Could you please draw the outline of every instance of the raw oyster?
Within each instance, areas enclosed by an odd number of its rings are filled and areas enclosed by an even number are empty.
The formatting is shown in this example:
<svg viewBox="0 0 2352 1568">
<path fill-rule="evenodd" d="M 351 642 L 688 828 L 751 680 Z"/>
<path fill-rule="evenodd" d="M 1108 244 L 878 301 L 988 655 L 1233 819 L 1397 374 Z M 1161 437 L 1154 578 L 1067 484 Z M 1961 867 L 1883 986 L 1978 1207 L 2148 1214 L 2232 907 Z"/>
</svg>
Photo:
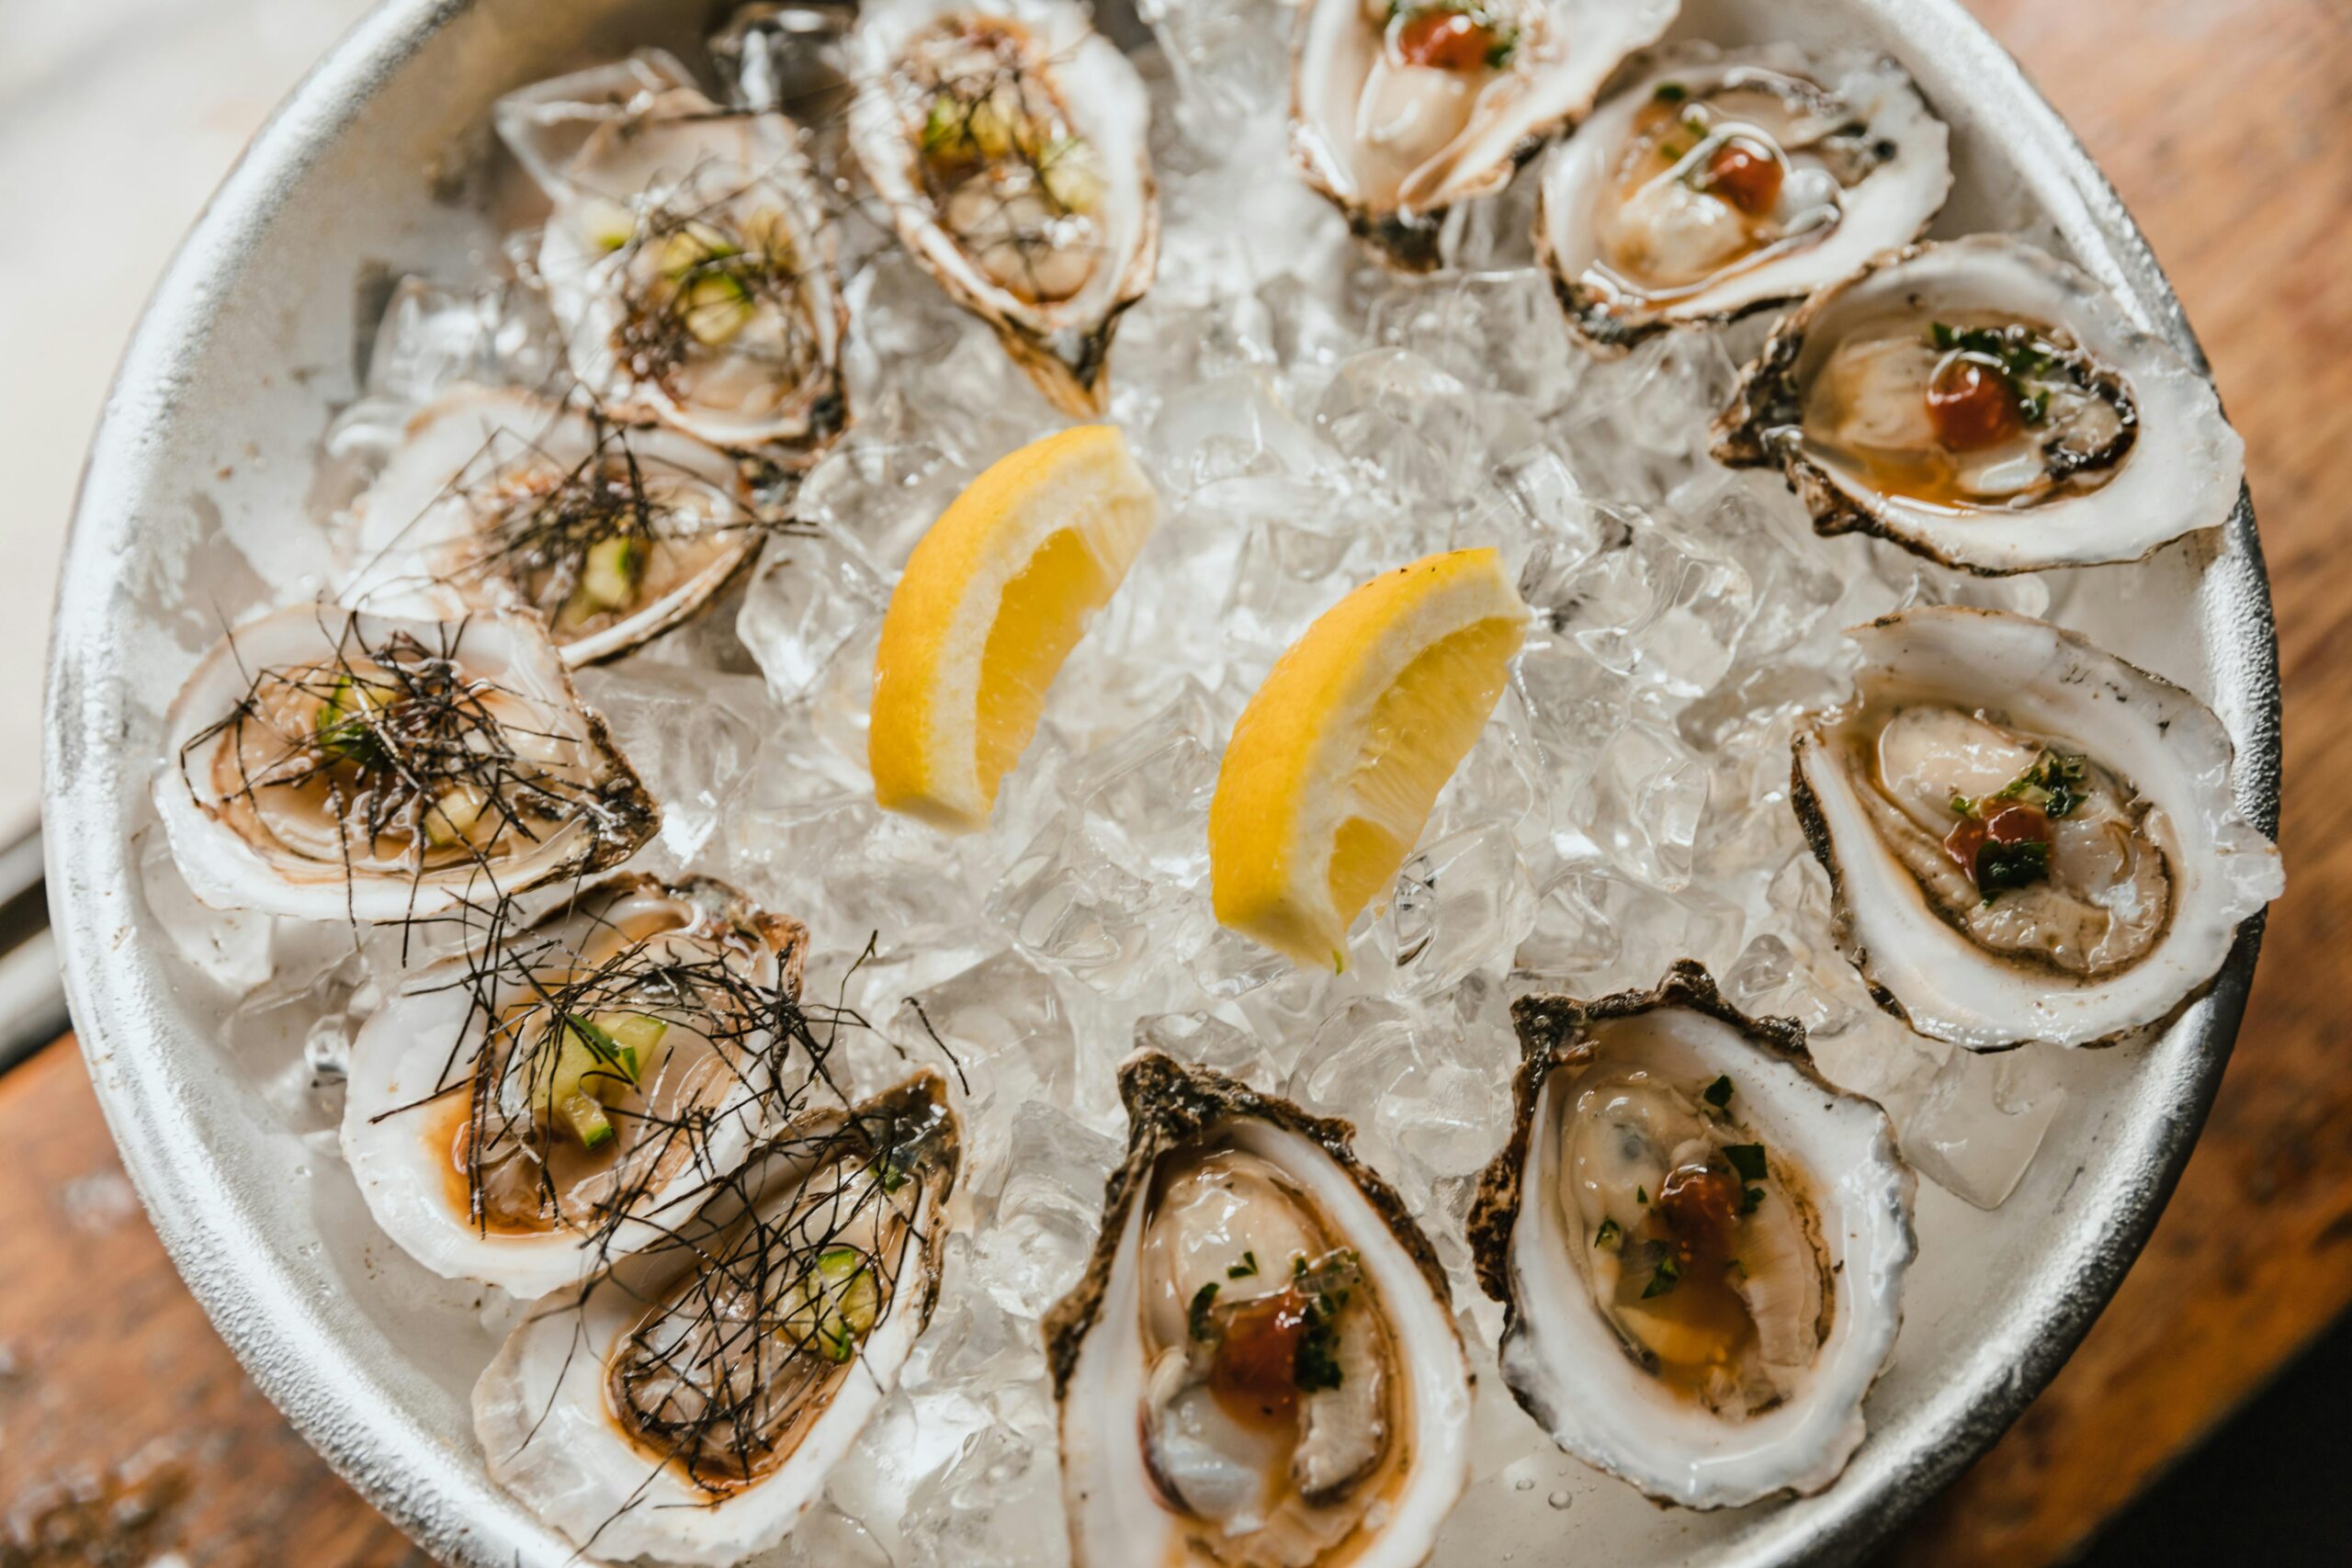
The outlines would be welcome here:
<svg viewBox="0 0 2352 1568">
<path fill-rule="evenodd" d="M 848 420 L 840 364 L 848 310 L 833 269 L 833 239 L 794 122 L 780 113 L 729 113 L 703 96 L 673 59 L 653 52 L 540 85 L 500 101 L 498 127 L 554 203 L 540 243 L 539 266 L 575 378 L 617 416 L 658 420 L 729 450 L 755 450 L 790 468 L 807 465 Z M 584 139 L 558 135 L 587 125 Z"/>
<path fill-rule="evenodd" d="M 198 664 L 166 714 L 166 761 L 153 789 L 178 866 L 194 894 L 207 905 L 313 919 L 390 921 L 437 914 L 461 904 L 485 905 L 564 877 L 585 877 L 624 861 L 658 830 L 661 813 L 595 713 L 578 701 L 558 653 L 536 620 L 494 614 L 452 622 L 408 620 L 307 604 L 262 614 L 235 626 Z"/>
<path fill-rule="evenodd" d="M 1915 241 L 1943 204 L 1951 185 L 1948 132 L 1898 64 L 1863 51 L 1810 52 L 1781 44 L 1728 52 L 1696 44 L 1665 53 L 1553 152 L 1542 171 L 1536 243 L 1571 322 L 1591 344 L 1611 350 L 1667 328 L 1719 324 L 1757 309 L 1802 298 L 1885 250 Z"/>
<path fill-rule="evenodd" d="M 1527 996 L 1512 1007 L 1522 1044 L 1513 1136 L 1484 1175 L 1469 1224 L 1482 1285 L 1509 1309 L 1498 1360 L 1519 1404 L 1566 1450 L 1663 1500 L 1698 1508 L 1741 1506 L 1781 1492 L 1816 1493 L 1836 1480 L 1865 1433 L 1861 1402 L 1893 1352 L 1905 1273 L 1915 1253 L 1913 1175 L 1897 1154 L 1892 1124 L 1875 1102 L 1838 1090 L 1814 1070 L 1793 1021 L 1748 1019 L 1722 1001 L 1703 967 L 1683 960 L 1654 989 L 1590 1001 Z"/>
<path fill-rule="evenodd" d="M 2028 617 L 1956 606 L 1904 611 L 1851 632 L 1864 660 L 1857 702 L 1802 732 L 1793 742 L 1793 806 L 1835 887 L 1842 942 L 1881 1003 L 1922 1033 L 1983 1051 L 2036 1041 L 2093 1045 L 2167 1020 L 2210 984 L 2234 944 L 2239 926 L 2283 889 L 2278 849 L 2239 813 L 2232 789 L 2233 746 L 2219 719 L 2187 692 L 2105 653 L 2077 635 Z"/>
<path fill-rule="evenodd" d="M 1863 530 L 1941 562 L 1987 575 L 2137 559 L 2182 535 L 2226 523 L 2243 487 L 2243 442 L 2226 422 L 2211 382 L 2167 344 L 2132 325 L 2112 297 L 2084 274 L 2013 238 L 1979 236 L 1893 254 L 1816 294 L 1780 325 L 1714 427 L 1714 457 L 1730 467 L 1780 465 L 1826 535 Z"/>
<path fill-rule="evenodd" d="M 551 1303 L 514 1333 L 474 1387 L 474 1423 L 493 1478 L 600 1561 L 648 1557 L 698 1565 L 737 1563 L 782 1540 L 889 1392 L 933 1307 L 959 1157 L 957 1127 L 938 1077 L 927 1073 L 846 1111 L 813 1114 L 785 1129 L 665 1244 L 626 1260 L 564 1307 Z"/>
<path fill-rule="evenodd" d="M 1422 1562 L 1467 1476 L 1471 1383 L 1442 1269 L 1393 1189 L 1354 1158 L 1346 1123 L 1319 1120 L 1218 1074 L 1146 1051 L 1122 1066 L 1119 1084 L 1130 1116 L 1129 1156 L 1107 1186 L 1102 1239 L 1081 1284 L 1047 1314 L 1045 1335 L 1060 1411 L 1063 1482 L 1075 1568 L 1209 1563 L 1295 1568 L 1408 1568 Z"/>
<path fill-rule="evenodd" d="M 462 387 L 420 411 L 374 485 L 354 504 L 358 568 L 339 596 L 345 603 L 379 614 L 455 620 L 475 607 L 524 606 L 542 615 L 568 664 L 586 664 L 625 653 L 704 608 L 754 553 L 762 537 L 748 486 L 733 458 L 687 436 L 664 430 L 630 427 L 517 391 Z"/>
<path fill-rule="evenodd" d="M 1293 46 L 1292 150 L 1305 178 L 1345 212 L 1351 227 L 1399 267 L 1424 272 L 1440 265 L 1442 221 L 1450 208 L 1501 189 L 1546 138 L 1586 115 L 1603 84 L 1631 54 L 1655 41 L 1674 20 L 1680 0 L 1306 0 Z"/>
<path fill-rule="evenodd" d="M 1091 29 L 1084 9 L 1068 0 L 877 0 L 865 6 L 851 44 L 860 83 L 850 134 L 859 162 L 891 211 L 899 239 L 956 301 L 985 321 L 1057 408 L 1077 418 L 1100 414 L 1106 405 L 1108 355 L 1119 316 L 1146 294 L 1157 271 L 1159 205 L 1148 145 L 1149 106 L 1140 76 L 1120 51 Z"/>
<path fill-rule="evenodd" d="M 787 1093 L 786 1062 L 802 1025 L 797 1007 L 806 936 L 799 923 L 763 913 L 726 885 L 701 878 L 669 886 L 647 875 L 623 874 L 588 889 L 540 923 L 415 973 L 366 1023 L 355 1043 L 342 1131 L 343 1152 L 379 1226 L 417 1261 L 443 1276 L 478 1280 L 528 1300 L 576 1283 L 596 1268 L 671 1235 L 711 1179 L 735 1170 Z"/>
</svg>

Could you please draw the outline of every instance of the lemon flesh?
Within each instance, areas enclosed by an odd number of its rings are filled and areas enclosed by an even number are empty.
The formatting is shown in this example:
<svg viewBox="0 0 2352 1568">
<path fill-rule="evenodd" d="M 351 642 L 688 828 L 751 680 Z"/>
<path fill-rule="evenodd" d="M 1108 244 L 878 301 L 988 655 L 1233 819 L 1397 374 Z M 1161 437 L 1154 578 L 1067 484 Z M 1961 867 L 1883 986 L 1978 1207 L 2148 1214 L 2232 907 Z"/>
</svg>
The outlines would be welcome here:
<svg viewBox="0 0 2352 1568">
<path fill-rule="evenodd" d="M 867 745 L 877 804 L 956 832 L 985 827 L 1001 784 L 1034 736 L 1052 682 L 1092 617 L 1115 592 L 1157 521 L 1157 499 L 1116 426 L 1088 425 L 1055 434 L 1012 453 L 979 475 L 934 523 L 915 547 L 885 614 Z"/>
<path fill-rule="evenodd" d="M 1394 879 L 1425 825 L 1437 798 L 1491 715 L 1524 634 L 1526 613 L 1494 549 L 1472 549 L 1430 557 L 1364 583 L 1319 617 L 1275 665 L 1238 721 L 1222 766 L 1209 821 L 1213 904 L 1218 921 L 1304 964 L 1343 968 L 1348 925 Z"/>
</svg>

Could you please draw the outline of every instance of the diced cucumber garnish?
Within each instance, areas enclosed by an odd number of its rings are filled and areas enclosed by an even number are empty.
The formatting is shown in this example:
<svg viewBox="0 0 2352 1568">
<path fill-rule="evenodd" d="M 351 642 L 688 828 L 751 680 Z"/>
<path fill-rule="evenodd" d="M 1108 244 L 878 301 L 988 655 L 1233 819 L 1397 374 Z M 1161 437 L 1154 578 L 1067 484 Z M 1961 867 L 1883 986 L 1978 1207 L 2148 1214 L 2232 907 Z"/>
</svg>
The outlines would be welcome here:
<svg viewBox="0 0 2352 1568">
<path fill-rule="evenodd" d="M 639 540 L 626 534 L 596 541 L 585 553 L 580 584 L 582 595 L 594 609 L 612 611 L 625 610 L 634 603 L 642 565 Z"/>
<path fill-rule="evenodd" d="M 665 238 L 658 260 L 662 274 L 673 280 L 682 280 L 711 262 L 738 255 L 741 248 L 720 231 L 707 223 L 693 221 Z"/>
<path fill-rule="evenodd" d="M 447 848 L 466 840 L 486 811 L 490 801 L 489 792 L 471 783 L 460 783 L 445 791 L 424 815 L 424 829 L 428 844 L 436 848 Z"/>
<path fill-rule="evenodd" d="M 551 1111 L 549 1120 L 593 1151 L 609 1140 L 615 1133 L 605 1108 L 640 1081 L 656 1063 L 668 1025 L 661 1019 L 636 1013 L 607 1011 L 590 1015 L 566 1014 L 543 1102 Z"/>
<path fill-rule="evenodd" d="M 807 1345 L 835 1364 L 848 1361 L 877 1320 L 880 1307 L 878 1283 L 864 1255 L 854 1247 L 835 1247 L 821 1250 L 814 1266 L 795 1283 L 785 1315 L 783 1330 L 795 1347 Z"/>
<path fill-rule="evenodd" d="M 585 1149 L 592 1151 L 601 1148 L 614 1138 L 615 1131 L 604 1106 L 586 1093 L 575 1092 L 558 1102 L 559 1116 L 564 1125 Z"/>
<path fill-rule="evenodd" d="M 1047 195 L 1065 210 L 1080 214 L 1091 213 L 1099 204 L 1104 190 L 1104 180 L 1092 145 L 1082 139 L 1072 137 L 1059 140 L 1047 148 L 1040 160 L 1041 179 Z"/>
<path fill-rule="evenodd" d="M 332 760 L 366 762 L 376 753 L 375 738 L 367 722 L 370 705 L 365 694 L 349 675 L 339 676 L 329 697 L 318 709 L 314 721 L 315 737 L 321 749 Z"/>
<path fill-rule="evenodd" d="M 706 345 L 718 346 L 731 340 L 751 323 L 754 311 L 751 291 L 741 278 L 726 272 L 710 272 L 696 277 L 684 288 L 681 301 L 682 319 L 689 333 Z"/>
</svg>

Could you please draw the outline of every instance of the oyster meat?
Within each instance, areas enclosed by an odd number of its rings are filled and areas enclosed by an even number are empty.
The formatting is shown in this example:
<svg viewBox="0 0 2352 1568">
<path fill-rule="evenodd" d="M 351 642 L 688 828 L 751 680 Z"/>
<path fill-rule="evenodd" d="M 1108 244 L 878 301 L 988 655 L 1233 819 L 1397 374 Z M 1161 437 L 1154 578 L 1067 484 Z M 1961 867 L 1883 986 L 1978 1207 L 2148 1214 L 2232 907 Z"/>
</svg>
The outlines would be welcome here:
<svg viewBox="0 0 2352 1568">
<path fill-rule="evenodd" d="M 517 391 L 462 387 L 417 412 L 381 474 L 355 504 L 359 565 L 340 595 L 345 604 L 381 614 L 455 620 L 475 607 L 523 606 L 541 615 L 568 663 L 577 665 L 616 657 L 670 629 L 707 604 L 753 555 L 762 537 L 749 489 L 733 458 L 674 431 L 628 426 Z"/>
<path fill-rule="evenodd" d="M 627 1260 L 565 1305 L 548 1304 L 512 1335 L 473 1390 L 474 1423 L 493 1478 L 599 1561 L 647 1557 L 694 1564 L 734 1564 L 777 1543 L 820 1493 L 827 1475 L 889 1393 L 933 1308 L 959 1159 L 958 1129 L 938 1077 L 927 1073 L 847 1111 L 810 1114 L 784 1129 L 665 1243 Z"/>
<path fill-rule="evenodd" d="M 1984 1051 L 2035 1041 L 2093 1045 L 2168 1019 L 2212 981 L 2244 922 L 2283 889 L 2278 848 L 2239 813 L 2232 789 L 2233 747 L 2219 720 L 2189 694 L 2100 650 L 2077 635 L 2023 616 L 1955 606 L 1903 611 L 1852 632 L 1865 660 L 1855 704 L 1817 722 L 1794 740 L 1794 807 L 1835 887 L 1841 939 L 1880 1002 L 1920 1032 Z"/>
<path fill-rule="evenodd" d="M 1684 960 L 1655 989 L 1599 999 L 1523 997 L 1512 1008 L 1525 1055 L 1515 1081 L 1515 1131 L 1483 1179 L 1469 1226 L 1482 1285 L 1508 1308 L 1498 1360 L 1514 1397 L 1565 1450 L 1665 1501 L 1699 1508 L 1741 1506 L 1781 1492 L 1816 1493 L 1836 1480 L 1865 1433 L 1861 1402 L 1893 1351 L 1905 1273 L 1915 1252 L 1912 1174 L 1897 1154 L 1892 1124 L 1875 1102 L 1838 1090 L 1814 1070 L 1793 1021 L 1748 1019 L 1722 1001 L 1704 968 Z"/>
<path fill-rule="evenodd" d="M 1421 272 L 1440 265 L 1442 220 L 1453 206 L 1499 190 L 1548 137 L 1587 114 L 1601 86 L 1629 55 L 1655 41 L 1675 19 L 1680 0 L 1306 0 L 1293 48 L 1292 150 L 1307 182 L 1340 207 L 1354 229 L 1396 265 Z"/>
<path fill-rule="evenodd" d="M 1075 1568 L 1202 1563 L 1253 1568 L 1408 1568 L 1422 1562 L 1467 1477 L 1471 1382 L 1442 1269 L 1394 1190 L 1354 1158 L 1345 1123 L 1317 1120 L 1218 1074 L 1148 1051 L 1124 1064 L 1119 1080 L 1130 1120 L 1128 1157 L 1108 1184 L 1102 1239 L 1080 1285 L 1048 1314 L 1045 1329 L 1060 1416 L 1063 1482 Z"/>
<path fill-rule="evenodd" d="M 240 623 L 199 663 L 166 713 L 166 759 L 153 789 L 177 864 L 195 896 L 210 906 L 327 920 L 389 921 L 435 915 L 461 904 L 485 905 L 564 877 L 585 877 L 624 861 L 657 831 L 661 812 L 594 712 L 576 698 L 560 657 L 536 619 L 490 614 L 453 622 L 407 620 L 303 604 Z"/>
<path fill-rule="evenodd" d="M 646 875 L 624 874 L 589 888 L 540 923 L 415 973 L 368 1021 L 356 1039 L 341 1137 L 345 1157 L 379 1226 L 420 1263 L 444 1276 L 479 1280 L 527 1300 L 576 1283 L 594 1269 L 673 1233 L 711 1179 L 735 1170 L 789 1094 L 786 1068 L 802 1026 L 797 1005 L 806 937 L 798 923 L 763 913 L 726 885 L 700 878 L 670 886 Z"/>
<path fill-rule="evenodd" d="M 2226 523 L 2243 488 L 2243 442 L 2226 422 L 2211 382 L 2167 344 L 2132 325 L 2112 297 L 2084 274 L 2017 240 L 1979 236 L 1895 253 L 1816 294 L 1779 326 L 1714 428 L 1714 457 L 1730 467 L 1780 466 L 1826 536 L 1857 530 L 1880 535 L 1928 558 L 1987 575 L 2138 559 L 2179 536 Z"/>
<path fill-rule="evenodd" d="M 1867 51 L 1811 52 L 1781 44 L 1725 52 L 1696 44 L 1667 52 L 1552 153 L 1542 171 L 1537 243 L 1571 322 L 1589 344 L 1613 349 L 1666 328 L 1718 324 L 1753 310 L 1801 298 L 1886 249 L 1913 242 L 1942 206 L 1951 184 L 1947 131 L 1898 64 Z"/>
<path fill-rule="evenodd" d="M 958 304 L 985 321 L 1057 408 L 1077 418 L 1100 414 L 1107 404 L 1108 355 L 1119 316 L 1147 293 L 1157 271 L 1159 207 L 1148 143 L 1149 106 L 1141 78 L 1119 49 L 1093 31 L 1082 8 L 1068 0 L 878 0 L 865 6 L 851 43 L 859 82 L 850 136 L 859 162 L 890 209 L 900 241 Z"/>
<path fill-rule="evenodd" d="M 617 416 L 662 421 L 718 447 L 758 452 L 790 468 L 805 467 L 847 423 L 841 361 L 848 309 L 833 268 L 833 240 L 796 124 L 779 112 L 729 113 L 705 96 L 673 59 L 650 53 L 527 88 L 499 102 L 499 130 L 554 204 L 542 237 L 538 265 L 577 379 Z"/>
</svg>

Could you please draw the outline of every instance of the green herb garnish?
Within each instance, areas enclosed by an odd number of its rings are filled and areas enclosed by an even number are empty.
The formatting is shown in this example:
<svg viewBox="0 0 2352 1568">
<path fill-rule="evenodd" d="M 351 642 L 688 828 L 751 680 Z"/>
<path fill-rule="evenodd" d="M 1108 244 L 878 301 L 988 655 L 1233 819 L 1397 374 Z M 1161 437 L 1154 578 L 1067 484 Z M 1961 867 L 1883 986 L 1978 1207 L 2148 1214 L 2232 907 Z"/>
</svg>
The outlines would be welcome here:
<svg viewBox="0 0 2352 1568">
<path fill-rule="evenodd" d="M 1203 1284 L 1193 1297 L 1188 1311 L 1188 1325 L 1191 1337 L 1204 1342 L 1212 1337 L 1211 1313 L 1220 1287 L 1212 1281 Z"/>
<path fill-rule="evenodd" d="M 1679 103 L 1688 97 L 1688 91 L 1682 85 L 1669 82 L 1658 85 L 1653 96 L 1658 101 L 1668 103 Z"/>
<path fill-rule="evenodd" d="M 1739 1213 L 1744 1217 L 1751 1213 L 1761 1204 L 1766 1195 L 1766 1190 L 1761 1187 L 1746 1187 L 1743 1190 L 1742 1202 Z"/>
<path fill-rule="evenodd" d="M 1252 1251 L 1245 1251 L 1241 1262 L 1227 1267 L 1227 1273 L 1228 1280 L 1238 1280 L 1253 1277 L 1259 1273 L 1259 1265 Z"/>
<path fill-rule="evenodd" d="M 1736 1173 L 1746 1181 L 1759 1181 L 1765 1177 L 1768 1167 L 1765 1146 L 1760 1144 L 1724 1145 L 1723 1153 Z"/>
<path fill-rule="evenodd" d="M 1706 1103 L 1719 1110 L 1726 1108 L 1734 1095 L 1734 1086 L 1728 1075 L 1718 1077 L 1702 1094 Z"/>
<path fill-rule="evenodd" d="M 1623 1230 L 1612 1218 L 1605 1218 L 1597 1231 L 1594 1244 L 1596 1247 L 1614 1248 L 1622 1238 Z"/>
<path fill-rule="evenodd" d="M 1644 1289 L 1641 1299 L 1646 1300 L 1670 1292 L 1679 1284 L 1680 1278 L 1680 1266 L 1670 1254 L 1659 1259 L 1650 1280 Z"/>
<path fill-rule="evenodd" d="M 2051 846 L 2047 841 L 2030 840 L 2003 844 L 1988 840 L 1975 852 L 1974 880 L 1988 905 L 1999 892 L 2023 887 L 2048 878 Z"/>
</svg>

